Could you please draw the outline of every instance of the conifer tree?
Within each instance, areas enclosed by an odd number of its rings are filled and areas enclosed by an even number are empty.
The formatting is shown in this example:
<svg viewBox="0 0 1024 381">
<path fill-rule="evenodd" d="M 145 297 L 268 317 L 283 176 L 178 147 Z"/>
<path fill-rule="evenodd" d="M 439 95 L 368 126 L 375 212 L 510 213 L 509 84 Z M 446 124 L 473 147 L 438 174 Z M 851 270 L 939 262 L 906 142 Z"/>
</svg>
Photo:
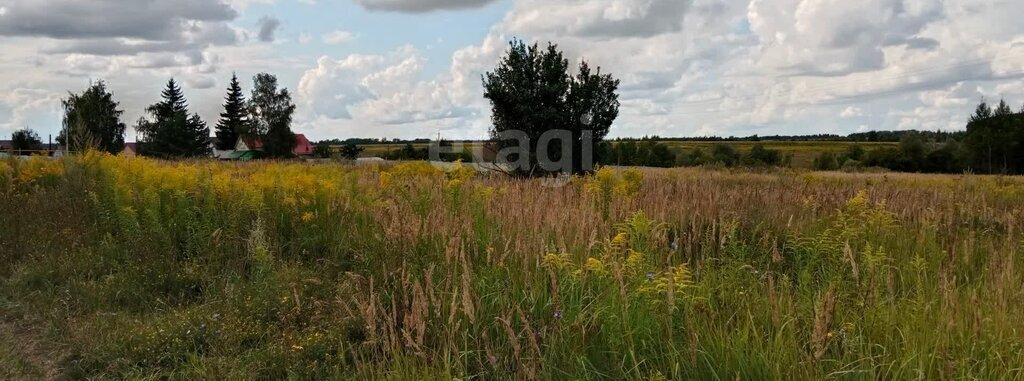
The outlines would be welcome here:
<svg viewBox="0 0 1024 381">
<path fill-rule="evenodd" d="M 181 89 L 172 77 L 162 92 L 162 101 L 148 107 L 147 111 L 153 116 L 154 120 L 140 119 L 136 130 L 143 135 L 141 153 L 145 155 L 169 159 L 208 156 L 210 152 L 208 142 L 210 131 L 206 124 L 197 114 L 189 115 L 187 102 Z"/>
<path fill-rule="evenodd" d="M 249 133 L 246 118 L 246 108 L 244 95 L 238 80 L 237 76 L 233 74 L 228 90 L 224 105 L 224 110 L 220 115 L 220 120 L 216 127 L 216 135 L 218 139 L 218 149 L 223 150 L 231 150 L 235 145 L 239 136 Z"/>
</svg>

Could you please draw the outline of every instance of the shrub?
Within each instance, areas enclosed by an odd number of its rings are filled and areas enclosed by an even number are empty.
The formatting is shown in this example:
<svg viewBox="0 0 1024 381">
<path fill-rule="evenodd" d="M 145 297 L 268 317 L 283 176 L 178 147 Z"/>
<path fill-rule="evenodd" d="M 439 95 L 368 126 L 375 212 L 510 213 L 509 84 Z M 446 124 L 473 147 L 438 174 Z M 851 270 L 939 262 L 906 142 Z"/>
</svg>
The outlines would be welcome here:
<svg viewBox="0 0 1024 381">
<path fill-rule="evenodd" d="M 831 171 L 839 169 L 839 164 L 836 157 L 834 153 L 830 152 L 824 152 L 814 159 L 814 169 L 822 171 Z"/>
</svg>

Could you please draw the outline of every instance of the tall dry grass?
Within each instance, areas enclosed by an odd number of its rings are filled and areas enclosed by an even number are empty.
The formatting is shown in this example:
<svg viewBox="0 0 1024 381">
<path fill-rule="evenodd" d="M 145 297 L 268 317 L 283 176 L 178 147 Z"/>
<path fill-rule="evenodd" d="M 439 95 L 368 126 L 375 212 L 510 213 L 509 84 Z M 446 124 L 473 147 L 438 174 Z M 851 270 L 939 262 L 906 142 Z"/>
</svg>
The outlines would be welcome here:
<svg viewBox="0 0 1024 381">
<path fill-rule="evenodd" d="M 209 379 L 378 379 L 1018 379 L 1023 365 L 1020 258 L 1024 184 L 1019 178 L 881 174 L 755 173 L 693 169 L 604 171 L 557 188 L 457 169 L 446 174 L 422 162 L 380 167 L 278 163 L 231 164 L 154 162 L 91 154 L 58 162 L 8 162 L 0 167 L 0 275 L 0 300 L 4 313 L 49 329 L 49 338 L 71 353 L 62 368 L 70 377 Z"/>
</svg>

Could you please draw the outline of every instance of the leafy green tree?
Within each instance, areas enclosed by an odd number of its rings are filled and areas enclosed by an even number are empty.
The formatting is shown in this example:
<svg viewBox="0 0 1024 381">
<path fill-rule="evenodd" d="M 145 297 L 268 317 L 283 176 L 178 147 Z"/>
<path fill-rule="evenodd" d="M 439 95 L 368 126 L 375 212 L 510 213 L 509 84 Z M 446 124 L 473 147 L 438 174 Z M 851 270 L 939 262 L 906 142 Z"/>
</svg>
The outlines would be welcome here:
<svg viewBox="0 0 1024 381">
<path fill-rule="evenodd" d="M 723 165 L 729 167 L 736 165 L 742 156 L 735 150 L 735 148 L 729 144 L 719 143 L 713 146 L 711 156 L 712 161 Z"/>
<path fill-rule="evenodd" d="M 900 161 L 903 156 L 898 148 L 880 147 L 867 152 L 863 161 L 866 166 L 892 169 L 896 170 L 900 170 L 901 166 Z"/>
<path fill-rule="evenodd" d="M 16 155 L 28 155 L 35 151 L 40 151 L 44 148 L 42 142 L 38 134 L 34 131 L 28 128 L 24 128 L 16 131 L 12 134 L 11 141 L 12 148 Z"/>
<path fill-rule="evenodd" d="M 254 87 L 248 105 L 248 118 L 252 129 L 248 132 L 262 137 L 264 153 L 271 158 L 285 158 L 294 156 L 293 151 L 297 140 L 291 129 L 292 118 L 296 107 L 292 101 L 291 95 L 287 89 L 278 90 L 277 78 L 271 74 L 261 73 L 254 76 Z"/>
<path fill-rule="evenodd" d="M 954 141 L 949 141 L 940 148 L 932 151 L 927 154 L 921 168 L 924 172 L 941 173 L 954 173 L 962 171 L 962 159 L 960 153 L 960 145 Z"/>
<path fill-rule="evenodd" d="M 697 148 L 688 153 L 682 153 L 677 156 L 677 160 L 676 165 L 684 167 L 699 166 L 707 164 L 709 160 L 707 156 L 701 148 Z"/>
<path fill-rule="evenodd" d="M 922 137 L 918 134 L 905 134 L 900 140 L 901 166 L 903 171 L 918 171 L 928 152 L 928 148 Z"/>
<path fill-rule="evenodd" d="M 618 150 L 617 161 L 619 165 L 630 166 L 639 164 L 638 157 L 639 147 L 635 141 L 629 140 L 631 141 L 620 142 L 617 146 Z"/>
<path fill-rule="evenodd" d="M 153 116 L 152 120 L 141 118 L 136 129 L 141 133 L 143 137 L 140 149 L 143 155 L 169 159 L 209 156 L 210 152 L 209 141 L 210 132 L 205 122 L 196 114 L 189 115 L 188 105 L 182 90 L 172 77 L 161 94 L 163 100 L 148 107 L 147 112 Z"/>
<path fill-rule="evenodd" d="M 833 171 L 839 169 L 839 164 L 835 154 L 831 152 L 824 152 L 814 159 L 814 170 L 827 171 Z"/>
<path fill-rule="evenodd" d="M 649 140 L 647 148 L 649 150 L 648 161 L 645 165 L 653 167 L 668 168 L 674 166 L 676 159 L 676 154 L 670 149 L 668 145 L 654 140 Z"/>
<path fill-rule="evenodd" d="M 350 160 L 354 160 L 358 158 L 364 150 L 364 148 L 359 146 L 355 144 L 345 144 L 342 148 L 340 153 L 343 158 Z"/>
<path fill-rule="evenodd" d="M 492 105 L 492 123 L 491 136 L 498 141 L 500 148 L 519 147 L 519 143 L 527 143 L 527 152 L 519 152 L 526 157 L 508 158 L 524 163 L 526 168 L 517 168 L 514 172 L 518 176 L 543 175 L 558 171 L 584 172 L 590 164 L 601 158 L 585 158 L 584 146 L 589 146 L 594 151 L 607 134 L 618 113 L 619 103 L 616 91 L 620 82 L 609 75 L 602 74 L 600 68 L 592 70 L 586 62 L 581 62 L 576 76 L 568 75 L 569 63 L 555 45 L 550 43 L 544 51 L 536 44 L 528 46 L 522 40 L 512 40 L 505 56 L 494 71 L 486 73 L 483 78 L 485 97 Z M 562 152 L 562 141 L 540 147 L 542 135 L 552 130 L 566 131 L 572 147 L 570 152 Z M 562 160 L 565 155 L 570 155 L 572 168 L 541 168 L 540 158 L 544 156 L 551 160 Z M 525 136 L 526 142 L 517 141 L 502 134 L 520 130 Z"/>
<path fill-rule="evenodd" d="M 429 160 L 429 149 L 425 148 L 417 149 L 411 144 L 407 143 L 401 149 L 395 150 L 386 155 L 387 159 L 392 160 Z"/>
<path fill-rule="evenodd" d="M 313 152 L 312 156 L 316 158 L 322 158 L 320 159 L 329 158 L 332 156 L 334 152 L 330 144 L 325 143 L 321 143 L 314 146 Z"/>
<path fill-rule="evenodd" d="M 844 163 L 849 160 L 859 161 L 863 161 L 865 154 L 865 149 L 858 144 L 848 146 L 845 152 L 838 157 L 838 161 L 841 163 Z"/>
<path fill-rule="evenodd" d="M 217 148 L 221 150 L 229 150 L 236 146 L 238 136 L 248 133 L 248 127 L 246 117 L 246 102 L 240 85 L 237 76 L 233 74 L 224 103 L 224 110 L 220 115 L 220 119 L 216 127 L 216 135 L 218 139 L 218 144 Z"/>
<path fill-rule="evenodd" d="M 77 152 L 94 149 L 116 154 L 123 150 L 126 126 L 120 119 L 123 113 L 119 108 L 119 103 L 114 101 L 104 82 L 100 81 L 90 85 L 82 94 L 69 93 L 69 98 L 62 100 L 64 112 L 62 129 L 56 141 L 72 152 Z"/>
<path fill-rule="evenodd" d="M 780 165 L 782 158 L 781 152 L 777 150 L 766 149 L 763 144 L 755 144 L 749 152 L 743 158 L 744 164 L 748 166 L 776 166 Z"/>
</svg>

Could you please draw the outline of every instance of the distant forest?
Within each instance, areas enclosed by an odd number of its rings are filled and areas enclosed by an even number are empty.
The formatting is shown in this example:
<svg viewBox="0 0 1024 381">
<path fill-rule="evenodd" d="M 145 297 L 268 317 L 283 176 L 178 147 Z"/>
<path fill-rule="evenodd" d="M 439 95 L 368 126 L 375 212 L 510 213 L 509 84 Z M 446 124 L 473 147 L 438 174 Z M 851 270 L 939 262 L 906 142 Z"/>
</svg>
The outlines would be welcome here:
<svg viewBox="0 0 1024 381">
<path fill-rule="evenodd" d="M 607 139 L 608 141 L 623 142 L 661 141 L 666 142 L 742 142 L 773 141 L 794 141 L 853 142 L 898 142 L 908 135 L 917 135 L 926 140 L 943 142 L 950 140 L 961 140 L 967 131 L 956 131 L 950 132 L 936 131 L 903 130 L 901 131 L 874 131 L 854 133 L 845 136 L 832 134 L 792 135 L 778 135 L 764 136 L 754 135 L 743 137 L 730 136 L 726 137 L 715 136 L 695 137 L 663 137 L 655 135 L 636 138 L 630 137 Z M 346 145 L 417 144 L 429 144 L 434 140 L 426 138 L 409 139 L 367 138 L 360 138 L 338 139 L 321 140 L 317 144 L 321 145 L 342 146 Z M 462 140 L 462 142 L 485 142 L 488 140 Z"/>
<path fill-rule="evenodd" d="M 883 146 L 869 149 L 853 143 L 845 153 L 823 152 L 814 160 L 814 168 L 820 170 L 845 170 L 854 171 L 866 168 L 879 168 L 904 172 L 949 173 L 1024 174 L 1024 109 L 1015 113 L 1005 101 L 1001 101 L 994 107 L 983 101 L 968 119 L 965 130 L 952 132 L 908 130 L 900 131 L 875 131 L 855 133 L 844 136 L 834 134 L 753 136 L 743 137 L 670 137 L 650 136 L 639 138 L 619 138 L 606 140 L 597 147 L 598 162 L 610 165 L 666 167 L 715 165 L 728 167 L 739 166 L 788 166 L 791 158 L 778 151 L 756 143 L 749 152 L 740 152 L 728 142 L 809 142 L 898 143 L 898 146 Z M 428 149 L 413 146 L 431 143 L 430 139 L 415 140 L 359 138 L 342 140 L 336 139 L 321 141 L 319 145 L 340 146 L 387 144 L 405 145 L 387 154 L 387 159 L 404 160 L 425 159 Z M 720 142 L 706 152 L 700 148 L 679 150 L 670 146 L 669 142 Z M 452 160 L 472 157 L 468 153 L 451 155 Z M 466 142 L 486 142 L 478 140 Z"/>
</svg>

